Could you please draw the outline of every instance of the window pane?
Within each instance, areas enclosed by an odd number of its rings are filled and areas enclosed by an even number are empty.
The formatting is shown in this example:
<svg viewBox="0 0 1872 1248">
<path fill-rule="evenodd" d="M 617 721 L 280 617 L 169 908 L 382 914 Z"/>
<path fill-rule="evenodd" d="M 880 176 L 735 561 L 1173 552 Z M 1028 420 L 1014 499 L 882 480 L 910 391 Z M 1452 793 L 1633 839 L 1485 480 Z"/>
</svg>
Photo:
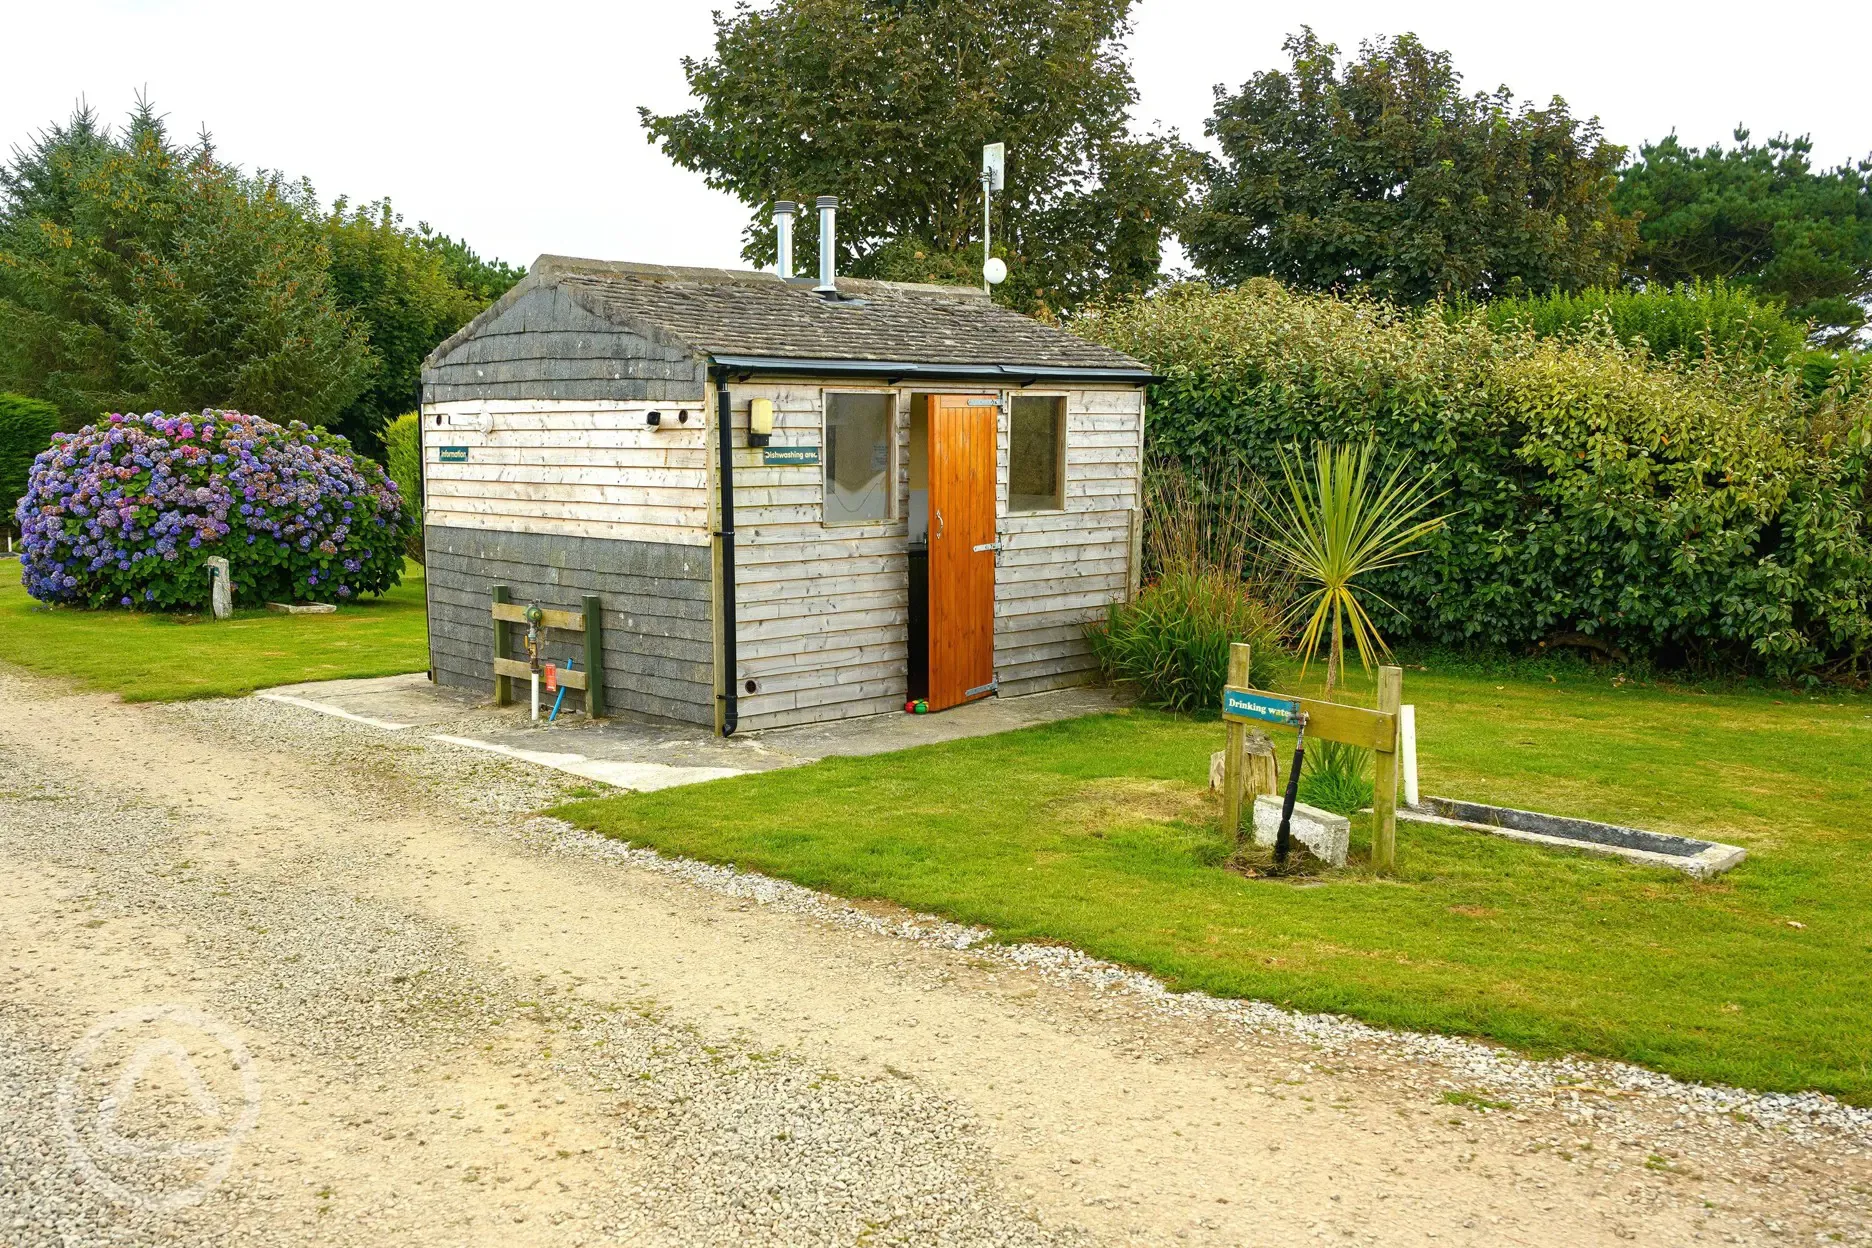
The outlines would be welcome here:
<svg viewBox="0 0 1872 1248">
<path fill-rule="evenodd" d="M 1063 507 L 1061 459 L 1063 444 L 1064 398 L 1015 395 L 1011 408 L 1009 450 L 1009 512 L 1057 509 Z"/>
<path fill-rule="evenodd" d="M 827 400 L 824 457 L 825 486 L 822 518 L 828 523 L 882 520 L 889 517 L 890 485 L 890 431 L 891 396 L 883 394 L 831 394 Z"/>
</svg>

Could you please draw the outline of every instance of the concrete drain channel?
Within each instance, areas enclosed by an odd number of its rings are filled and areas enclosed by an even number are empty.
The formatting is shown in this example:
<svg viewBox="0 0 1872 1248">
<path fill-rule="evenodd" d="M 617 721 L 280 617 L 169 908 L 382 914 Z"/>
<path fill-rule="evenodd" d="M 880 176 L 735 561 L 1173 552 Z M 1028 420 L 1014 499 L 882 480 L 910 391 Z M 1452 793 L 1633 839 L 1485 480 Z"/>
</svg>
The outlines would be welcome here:
<svg viewBox="0 0 1872 1248">
<path fill-rule="evenodd" d="M 1398 819 L 1460 828 L 1552 848 L 1564 848 L 1620 857 L 1636 863 L 1673 868 L 1698 879 L 1708 878 L 1733 868 L 1747 857 L 1744 848 L 1723 843 L 1529 811 L 1427 796 L 1415 807 L 1399 807 Z"/>
</svg>

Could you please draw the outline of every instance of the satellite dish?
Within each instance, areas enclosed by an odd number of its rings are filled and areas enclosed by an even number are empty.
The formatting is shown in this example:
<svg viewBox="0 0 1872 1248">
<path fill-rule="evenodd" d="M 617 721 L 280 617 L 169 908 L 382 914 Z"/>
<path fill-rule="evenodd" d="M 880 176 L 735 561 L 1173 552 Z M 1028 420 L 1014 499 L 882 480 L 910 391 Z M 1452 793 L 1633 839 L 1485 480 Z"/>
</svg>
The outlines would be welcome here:
<svg viewBox="0 0 1872 1248">
<path fill-rule="evenodd" d="M 1005 281 L 1008 275 L 1008 269 L 1006 264 L 1000 257 L 990 257 L 983 266 L 983 275 L 986 282 L 991 285 L 998 285 Z"/>
</svg>

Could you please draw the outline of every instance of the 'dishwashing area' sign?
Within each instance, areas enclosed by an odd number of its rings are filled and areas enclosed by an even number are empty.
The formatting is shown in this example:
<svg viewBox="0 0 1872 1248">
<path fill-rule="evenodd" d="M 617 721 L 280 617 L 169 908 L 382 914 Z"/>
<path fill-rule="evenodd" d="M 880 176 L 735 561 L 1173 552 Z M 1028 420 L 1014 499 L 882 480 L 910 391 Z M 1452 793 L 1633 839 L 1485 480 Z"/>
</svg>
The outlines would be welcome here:
<svg viewBox="0 0 1872 1248">
<path fill-rule="evenodd" d="M 1378 668 L 1376 709 L 1279 695 L 1248 687 L 1250 647 L 1239 643 L 1231 646 L 1227 687 L 1223 691 L 1222 710 L 1228 733 L 1224 757 L 1223 790 L 1224 831 L 1233 839 L 1238 835 L 1245 805 L 1252 802 L 1254 794 L 1244 795 L 1247 773 L 1245 750 L 1248 724 L 1267 723 L 1298 730 L 1296 751 L 1286 784 L 1280 833 L 1276 843 L 1276 860 L 1284 860 L 1307 736 L 1346 744 L 1374 751 L 1374 788 L 1371 857 L 1375 868 L 1388 871 L 1395 866 L 1395 848 L 1402 669 L 1393 665 Z"/>
</svg>

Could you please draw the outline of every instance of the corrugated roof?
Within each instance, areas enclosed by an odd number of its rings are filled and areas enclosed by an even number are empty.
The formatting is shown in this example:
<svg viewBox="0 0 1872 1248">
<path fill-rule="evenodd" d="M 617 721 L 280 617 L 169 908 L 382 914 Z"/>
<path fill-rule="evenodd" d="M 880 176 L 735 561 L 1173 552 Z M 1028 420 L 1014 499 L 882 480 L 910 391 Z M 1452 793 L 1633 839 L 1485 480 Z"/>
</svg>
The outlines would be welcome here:
<svg viewBox="0 0 1872 1248">
<path fill-rule="evenodd" d="M 433 366 L 525 289 L 555 283 L 595 314 L 653 337 L 682 343 L 702 355 L 833 361 L 868 361 L 1020 368 L 1149 371 L 1135 359 L 994 304 L 984 293 L 971 288 L 838 279 L 839 300 L 823 298 L 806 285 L 786 283 L 770 272 L 680 268 L 546 256 L 540 256 L 520 286 L 442 345 L 429 358 Z"/>
</svg>

